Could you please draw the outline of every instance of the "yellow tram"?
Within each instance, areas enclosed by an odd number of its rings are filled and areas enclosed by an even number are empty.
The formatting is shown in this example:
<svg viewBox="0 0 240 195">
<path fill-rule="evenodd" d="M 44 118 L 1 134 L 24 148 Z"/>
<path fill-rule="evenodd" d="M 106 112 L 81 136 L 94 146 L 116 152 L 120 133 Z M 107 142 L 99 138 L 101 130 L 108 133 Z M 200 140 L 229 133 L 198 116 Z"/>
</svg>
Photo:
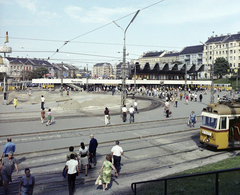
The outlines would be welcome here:
<svg viewBox="0 0 240 195">
<path fill-rule="evenodd" d="M 209 104 L 208 107 L 204 108 L 201 115 L 202 115 L 202 124 L 200 127 L 200 143 L 215 147 L 218 149 L 224 149 L 234 147 L 239 147 L 240 145 L 240 103 L 232 102 L 219 102 L 221 103 Z"/>
</svg>

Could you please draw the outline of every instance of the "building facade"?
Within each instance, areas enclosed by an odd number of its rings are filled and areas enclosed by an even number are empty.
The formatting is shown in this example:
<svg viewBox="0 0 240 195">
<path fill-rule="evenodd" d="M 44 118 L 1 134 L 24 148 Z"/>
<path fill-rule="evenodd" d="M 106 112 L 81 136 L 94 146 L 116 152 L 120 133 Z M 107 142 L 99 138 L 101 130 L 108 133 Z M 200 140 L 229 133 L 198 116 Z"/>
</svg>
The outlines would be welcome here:
<svg viewBox="0 0 240 195">
<path fill-rule="evenodd" d="M 109 63 L 98 63 L 94 65 L 93 68 L 93 73 L 92 77 L 95 78 L 110 78 L 113 74 L 113 69 L 111 64 Z"/>
<path fill-rule="evenodd" d="M 184 48 L 183 49 L 179 54 L 179 61 L 183 63 L 183 64 L 192 65 L 199 65 L 203 64 L 203 45 L 198 45 L 194 46 L 188 46 Z"/>
<path fill-rule="evenodd" d="M 17 81 L 24 80 L 28 79 L 27 76 L 29 73 L 38 67 L 43 67 L 47 68 L 50 74 L 53 75 L 54 73 L 54 67 L 47 61 L 43 59 L 35 59 L 37 58 L 32 59 L 28 58 L 12 57 L 9 56 L 5 58 L 6 60 L 6 62 L 9 67 L 9 72 L 7 73 L 9 77 L 13 78 L 13 80 Z"/>
<path fill-rule="evenodd" d="M 156 51 L 154 52 L 150 51 L 152 52 L 143 53 L 140 57 L 139 60 L 139 64 L 142 69 L 144 67 L 146 63 L 149 63 L 150 67 L 152 65 L 156 65 L 154 64 L 159 63 L 159 58 L 163 56 L 165 53 L 165 51 L 159 51 L 161 52 Z"/>
<path fill-rule="evenodd" d="M 240 68 L 240 32 L 236 33 L 238 34 L 234 34 L 220 35 L 221 36 L 216 35 L 209 38 L 208 39 L 205 43 L 204 48 L 204 54 L 203 63 L 207 65 L 212 65 L 216 59 L 217 58 L 222 57 L 226 59 L 229 62 L 230 68 Z"/>
</svg>

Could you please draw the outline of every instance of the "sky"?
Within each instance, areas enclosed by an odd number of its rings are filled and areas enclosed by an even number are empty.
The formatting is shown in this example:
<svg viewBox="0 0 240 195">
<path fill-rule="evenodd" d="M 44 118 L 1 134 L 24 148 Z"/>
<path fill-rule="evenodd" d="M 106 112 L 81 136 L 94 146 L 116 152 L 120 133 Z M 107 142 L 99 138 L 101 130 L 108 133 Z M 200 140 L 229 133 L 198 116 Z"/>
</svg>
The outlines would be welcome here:
<svg viewBox="0 0 240 195">
<path fill-rule="evenodd" d="M 15 57 L 48 59 L 52 63 L 66 63 L 71 64 L 80 68 L 88 67 L 90 69 L 97 63 L 110 63 L 114 65 L 121 62 L 123 58 L 124 31 L 138 10 L 141 10 L 126 31 L 126 60 L 138 59 L 143 53 L 154 51 L 180 51 L 187 46 L 199 45 L 213 35 L 225 35 L 228 33 L 235 34 L 240 32 L 240 0 L 161 0 L 93 0 L 89 1 L 77 0 L 0 0 L 0 46 L 4 46 L 6 31 L 9 35 L 9 42 L 5 44 L 8 47 L 12 47 L 12 54 L 6 54 Z"/>
</svg>

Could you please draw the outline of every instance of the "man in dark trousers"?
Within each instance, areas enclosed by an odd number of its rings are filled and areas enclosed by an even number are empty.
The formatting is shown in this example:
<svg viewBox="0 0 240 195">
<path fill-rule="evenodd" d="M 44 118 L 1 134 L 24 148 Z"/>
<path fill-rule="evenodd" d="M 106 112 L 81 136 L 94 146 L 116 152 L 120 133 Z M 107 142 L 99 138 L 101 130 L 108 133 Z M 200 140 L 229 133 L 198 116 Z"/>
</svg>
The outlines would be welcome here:
<svg viewBox="0 0 240 195">
<path fill-rule="evenodd" d="M 122 147 L 119 146 L 119 141 L 116 141 L 116 145 L 111 149 L 111 155 L 113 155 L 114 163 L 114 167 L 116 168 L 118 175 L 120 171 L 121 155 L 123 155 L 123 151 Z"/>
<path fill-rule="evenodd" d="M 202 102 L 202 97 L 203 99 L 202 93 L 202 91 L 199 96 L 200 102 Z"/>
<path fill-rule="evenodd" d="M 93 134 L 91 134 L 90 137 L 91 141 L 90 139 L 89 148 L 90 158 L 91 156 L 90 162 L 94 163 L 94 165 L 95 167 L 97 162 L 96 159 L 96 150 L 98 146 L 98 143 L 96 139 L 95 139 Z"/>
<path fill-rule="evenodd" d="M 75 158 L 74 154 L 71 154 L 70 157 L 70 161 L 69 159 L 66 163 L 66 168 L 65 170 L 67 174 L 68 172 L 68 181 L 69 195 L 72 195 L 74 192 L 75 188 L 75 184 L 76 176 L 79 175 L 78 162 L 78 161 L 73 158 Z"/>
</svg>

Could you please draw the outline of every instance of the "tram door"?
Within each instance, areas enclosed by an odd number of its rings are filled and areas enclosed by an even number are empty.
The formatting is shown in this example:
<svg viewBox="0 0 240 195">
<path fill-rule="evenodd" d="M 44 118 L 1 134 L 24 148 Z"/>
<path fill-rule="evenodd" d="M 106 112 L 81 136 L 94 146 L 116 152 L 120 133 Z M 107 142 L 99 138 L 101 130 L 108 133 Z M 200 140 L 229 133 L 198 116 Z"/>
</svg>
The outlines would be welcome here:
<svg viewBox="0 0 240 195">
<path fill-rule="evenodd" d="M 231 140 L 240 141 L 240 118 L 238 117 L 234 117 L 236 118 L 230 118 L 229 121 L 229 139 Z"/>
</svg>

